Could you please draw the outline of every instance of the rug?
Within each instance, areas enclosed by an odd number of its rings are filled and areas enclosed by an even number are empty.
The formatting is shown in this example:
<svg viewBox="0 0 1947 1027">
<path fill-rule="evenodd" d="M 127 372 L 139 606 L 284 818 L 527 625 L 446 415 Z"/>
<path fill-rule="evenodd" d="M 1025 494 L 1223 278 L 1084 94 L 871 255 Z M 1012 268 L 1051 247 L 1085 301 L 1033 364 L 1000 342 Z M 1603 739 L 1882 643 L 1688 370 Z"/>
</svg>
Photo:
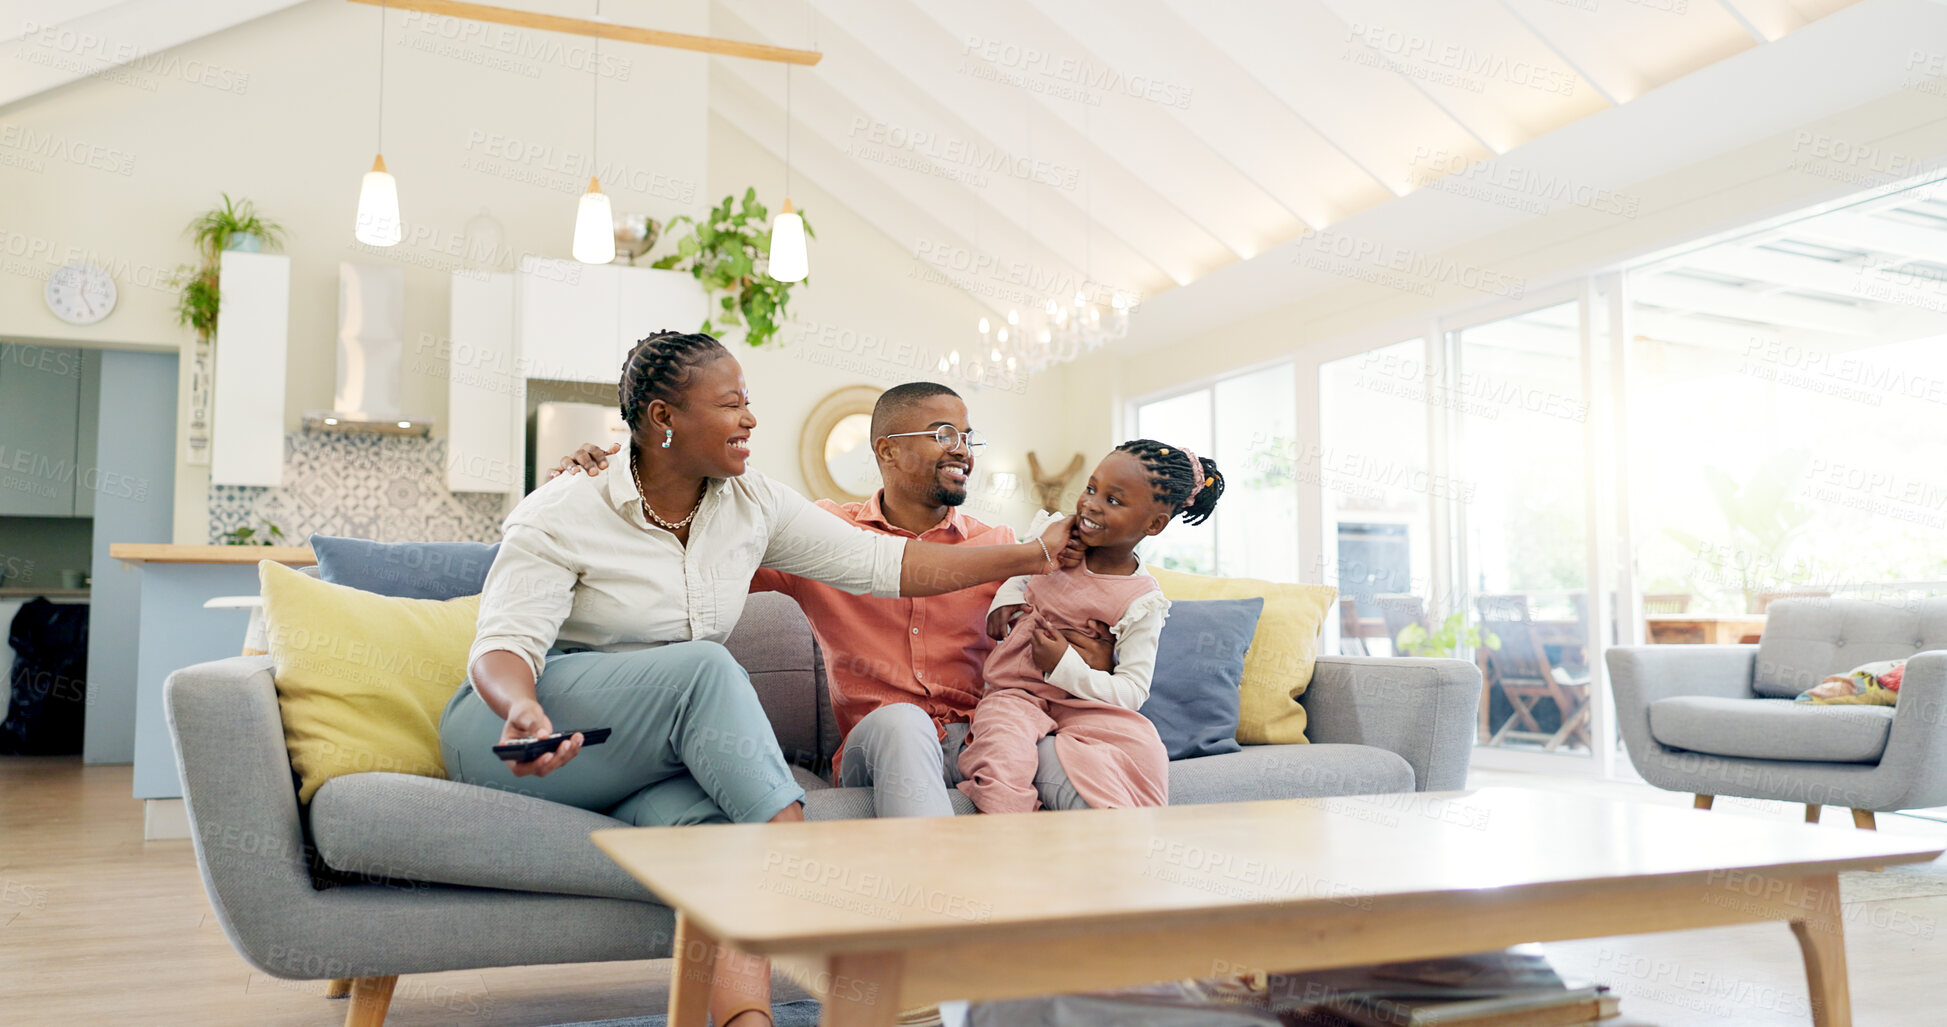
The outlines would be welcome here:
<svg viewBox="0 0 1947 1027">
<path fill-rule="evenodd" d="M 1947 895 L 1947 856 L 1931 862 L 1890 866 L 1879 872 L 1863 871 L 1840 874 L 1840 895 L 1843 903 L 1873 902 L 1921 898 Z"/>
<path fill-rule="evenodd" d="M 773 1006 L 774 1027 L 817 1027 L 820 1006 L 815 1000 L 805 999 Z M 556 1027 L 666 1027 L 667 1017 L 663 1013 L 646 1016 L 556 1025 Z"/>
</svg>

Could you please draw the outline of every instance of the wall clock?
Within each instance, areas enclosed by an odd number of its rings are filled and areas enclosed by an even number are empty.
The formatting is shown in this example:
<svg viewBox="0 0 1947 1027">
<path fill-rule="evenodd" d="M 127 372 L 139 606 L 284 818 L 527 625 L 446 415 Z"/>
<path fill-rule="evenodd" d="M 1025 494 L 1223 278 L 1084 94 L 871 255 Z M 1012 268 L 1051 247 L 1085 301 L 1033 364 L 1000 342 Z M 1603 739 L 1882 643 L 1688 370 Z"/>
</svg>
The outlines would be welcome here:
<svg viewBox="0 0 1947 1027">
<path fill-rule="evenodd" d="M 44 292 L 45 301 L 54 315 L 71 324 L 84 325 L 100 321 L 112 311 L 117 301 L 117 287 L 108 272 L 90 263 L 73 262 L 56 269 L 49 277 Z"/>
</svg>

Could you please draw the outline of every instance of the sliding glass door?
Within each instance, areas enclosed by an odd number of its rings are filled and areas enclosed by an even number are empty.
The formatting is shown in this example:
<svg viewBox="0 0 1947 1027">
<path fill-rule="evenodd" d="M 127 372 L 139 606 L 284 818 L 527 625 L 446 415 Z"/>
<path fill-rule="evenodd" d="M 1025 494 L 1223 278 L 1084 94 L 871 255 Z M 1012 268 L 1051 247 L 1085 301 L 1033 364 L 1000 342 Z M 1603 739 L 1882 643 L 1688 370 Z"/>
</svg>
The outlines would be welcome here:
<svg viewBox="0 0 1947 1027">
<path fill-rule="evenodd" d="M 1464 628 L 1461 641 L 1473 649 L 1484 677 L 1478 741 L 1487 746 L 1583 756 L 1592 754 L 1594 648 L 1590 640 L 1589 401 L 1586 390 L 1582 303 L 1579 298 L 1448 332 L 1451 372 L 1442 383 L 1437 408 L 1452 446 L 1456 503 L 1454 541 Z"/>
</svg>

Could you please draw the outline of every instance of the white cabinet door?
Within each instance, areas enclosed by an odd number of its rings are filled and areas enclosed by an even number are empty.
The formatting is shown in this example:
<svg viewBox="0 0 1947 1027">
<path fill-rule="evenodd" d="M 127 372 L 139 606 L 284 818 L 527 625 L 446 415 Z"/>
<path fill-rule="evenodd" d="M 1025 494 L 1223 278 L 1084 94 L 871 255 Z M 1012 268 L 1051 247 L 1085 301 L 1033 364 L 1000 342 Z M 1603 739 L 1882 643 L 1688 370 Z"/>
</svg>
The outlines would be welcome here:
<svg viewBox="0 0 1947 1027">
<path fill-rule="evenodd" d="M 515 276 L 508 273 L 454 272 L 451 283 L 447 439 L 447 486 L 450 491 L 521 492 L 524 480 L 520 448 L 525 398 L 525 378 L 518 364 L 514 336 Z"/>
<path fill-rule="evenodd" d="M 614 364 L 618 371 L 637 342 L 653 333 L 667 329 L 686 333 L 698 331 L 707 311 L 707 297 L 700 282 L 687 272 L 616 266 L 621 284 Z"/>
<path fill-rule="evenodd" d="M 226 251 L 220 256 L 221 302 L 214 345 L 215 367 L 210 480 L 212 484 L 275 487 L 281 485 L 285 427 L 285 373 L 289 326 L 290 258 L 283 255 Z"/>
<path fill-rule="evenodd" d="M 617 317 L 618 268 L 612 265 L 589 265 L 570 260 L 556 260 L 524 257 L 518 279 L 521 358 L 527 377 L 586 382 L 614 383 L 620 376 L 614 345 Z"/>
</svg>

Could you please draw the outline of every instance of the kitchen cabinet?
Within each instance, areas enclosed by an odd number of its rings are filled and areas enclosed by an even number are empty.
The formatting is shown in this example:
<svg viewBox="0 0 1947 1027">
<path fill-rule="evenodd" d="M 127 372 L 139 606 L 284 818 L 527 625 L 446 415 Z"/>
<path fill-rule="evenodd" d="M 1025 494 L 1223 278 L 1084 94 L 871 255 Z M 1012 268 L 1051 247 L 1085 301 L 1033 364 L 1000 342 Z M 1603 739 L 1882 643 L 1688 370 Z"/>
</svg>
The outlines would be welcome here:
<svg viewBox="0 0 1947 1027">
<path fill-rule="evenodd" d="M 448 489 L 520 494 L 524 485 L 527 380 L 543 379 L 616 385 L 626 356 L 641 338 L 661 329 L 695 331 L 704 319 L 707 300 L 701 284 L 685 272 L 526 257 L 514 275 L 456 271 L 451 280 L 448 401 Z"/>
<path fill-rule="evenodd" d="M 0 516 L 74 517 L 76 504 L 78 425 L 83 362 L 78 349 L 11 343 L 0 346 Z"/>
<path fill-rule="evenodd" d="M 700 282 L 685 272 L 615 265 L 588 265 L 569 260 L 548 260 L 525 257 L 518 275 L 518 344 L 526 377 L 611 384 L 619 380 L 622 362 L 633 344 L 651 333 L 665 328 L 692 332 L 703 322 L 707 300 Z"/>
<path fill-rule="evenodd" d="M 448 352 L 443 355 L 448 363 L 447 488 L 452 491 L 519 492 L 523 484 L 523 462 L 517 449 L 524 441 L 525 377 L 517 364 L 514 274 L 455 272 L 451 279 Z"/>
<path fill-rule="evenodd" d="M 211 484 L 274 487 L 282 484 L 285 434 L 285 376 L 290 304 L 290 258 L 284 255 L 227 251 L 221 254 L 221 302 L 214 344 L 215 365 L 210 470 Z"/>
</svg>

